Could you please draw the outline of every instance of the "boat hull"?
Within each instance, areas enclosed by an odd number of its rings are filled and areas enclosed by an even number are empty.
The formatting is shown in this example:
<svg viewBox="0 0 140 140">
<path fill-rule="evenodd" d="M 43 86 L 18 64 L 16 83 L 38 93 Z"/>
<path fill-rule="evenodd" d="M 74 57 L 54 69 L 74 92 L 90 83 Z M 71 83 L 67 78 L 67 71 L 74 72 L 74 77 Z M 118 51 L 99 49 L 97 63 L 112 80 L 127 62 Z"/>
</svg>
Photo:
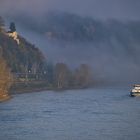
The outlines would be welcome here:
<svg viewBox="0 0 140 140">
<path fill-rule="evenodd" d="M 130 96 L 133 97 L 140 96 L 140 92 L 130 92 Z"/>
</svg>

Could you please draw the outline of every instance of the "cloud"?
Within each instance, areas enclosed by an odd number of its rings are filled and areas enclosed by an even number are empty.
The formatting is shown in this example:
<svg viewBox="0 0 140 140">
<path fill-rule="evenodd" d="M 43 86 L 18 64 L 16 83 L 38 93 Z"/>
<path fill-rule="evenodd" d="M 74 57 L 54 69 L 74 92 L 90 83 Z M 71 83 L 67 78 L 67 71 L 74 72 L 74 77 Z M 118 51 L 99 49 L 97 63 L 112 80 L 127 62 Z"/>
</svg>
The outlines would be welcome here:
<svg viewBox="0 0 140 140">
<path fill-rule="evenodd" d="M 0 11 L 2 14 L 6 14 L 9 15 L 14 14 L 18 12 L 22 12 L 35 16 L 41 16 L 47 12 L 49 10 L 57 10 L 70 12 L 86 16 L 86 15 L 91 16 L 98 18 L 103 18 L 103 19 L 107 18 L 111 18 L 130 19 L 140 19 L 139 13 L 140 11 L 140 1 L 138 0 L 114 0 L 116 1 L 110 0 L 29 0 L 1 0 L 0 3 Z"/>
</svg>

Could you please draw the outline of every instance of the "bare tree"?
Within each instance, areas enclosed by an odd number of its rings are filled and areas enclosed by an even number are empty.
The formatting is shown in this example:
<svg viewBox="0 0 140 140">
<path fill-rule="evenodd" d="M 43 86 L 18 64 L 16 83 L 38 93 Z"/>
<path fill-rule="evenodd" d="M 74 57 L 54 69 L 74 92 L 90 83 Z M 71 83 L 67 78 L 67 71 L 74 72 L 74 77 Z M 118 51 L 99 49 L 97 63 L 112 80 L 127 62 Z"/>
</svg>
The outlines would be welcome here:
<svg viewBox="0 0 140 140">
<path fill-rule="evenodd" d="M 79 68 L 75 70 L 74 76 L 75 80 L 74 79 L 75 85 L 75 86 L 82 87 L 86 87 L 90 85 L 92 77 L 91 72 L 91 68 L 86 64 L 81 64 Z"/>
<path fill-rule="evenodd" d="M 54 82 L 57 88 L 61 89 L 62 88 L 67 88 L 69 83 L 69 70 L 66 64 L 62 63 L 57 63 L 54 69 Z"/>
</svg>

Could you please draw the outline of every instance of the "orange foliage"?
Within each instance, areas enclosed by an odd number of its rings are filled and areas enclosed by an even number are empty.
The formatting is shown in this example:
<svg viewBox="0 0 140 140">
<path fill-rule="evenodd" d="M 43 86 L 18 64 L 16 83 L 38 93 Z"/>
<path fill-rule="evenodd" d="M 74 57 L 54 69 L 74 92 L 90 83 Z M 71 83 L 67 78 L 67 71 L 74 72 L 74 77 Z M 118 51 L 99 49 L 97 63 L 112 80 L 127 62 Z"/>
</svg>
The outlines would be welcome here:
<svg viewBox="0 0 140 140">
<path fill-rule="evenodd" d="M 11 79 L 13 79 L 9 69 L 8 68 L 6 63 L 4 59 L 0 57 L 0 97 L 1 97 L 5 95 L 5 97 L 8 93 L 9 89 L 11 86 L 13 80 Z"/>
</svg>

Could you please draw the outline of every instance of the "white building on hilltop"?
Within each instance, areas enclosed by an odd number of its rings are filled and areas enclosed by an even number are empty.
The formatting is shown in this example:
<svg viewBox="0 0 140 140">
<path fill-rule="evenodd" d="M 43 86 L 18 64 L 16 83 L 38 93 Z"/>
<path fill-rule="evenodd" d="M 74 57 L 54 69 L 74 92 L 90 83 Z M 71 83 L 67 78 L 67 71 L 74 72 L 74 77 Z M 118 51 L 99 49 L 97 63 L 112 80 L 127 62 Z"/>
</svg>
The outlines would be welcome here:
<svg viewBox="0 0 140 140">
<path fill-rule="evenodd" d="M 8 36 L 13 38 L 17 43 L 19 46 L 20 42 L 18 36 L 18 34 L 15 30 L 14 32 L 8 31 Z"/>
</svg>

